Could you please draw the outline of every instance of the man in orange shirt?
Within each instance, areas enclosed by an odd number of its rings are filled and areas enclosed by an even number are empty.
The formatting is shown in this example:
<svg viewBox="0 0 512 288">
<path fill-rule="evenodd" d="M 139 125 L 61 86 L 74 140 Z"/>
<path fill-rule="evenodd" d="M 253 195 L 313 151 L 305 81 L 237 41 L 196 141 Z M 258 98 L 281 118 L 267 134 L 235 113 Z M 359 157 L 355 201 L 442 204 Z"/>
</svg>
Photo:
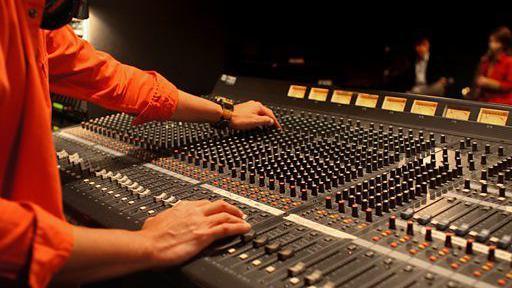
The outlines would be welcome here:
<svg viewBox="0 0 512 288">
<path fill-rule="evenodd" d="M 14 285 L 19 286 L 44 287 L 52 280 L 63 283 L 81 283 L 120 275 L 142 269 L 183 263 L 218 238 L 247 232 L 251 228 L 243 219 L 243 213 L 235 207 L 221 201 L 216 202 L 202 201 L 183 202 L 153 218 L 148 219 L 141 230 L 136 232 L 110 229 L 95 229 L 73 226 L 65 222 L 62 207 L 61 190 L 51 132 L 51 114 L 50 91 L 93 102 L 108 108 L 136 115 L 135 124 L 156 120 L 197 121 L 215 123 L 228 116 L 231 126 L 236 129 L 247 129 L 264 125 L 279 125 L 274 115 L 267 107 L 253 101 L 236 105 L 230 117 L 220 105 L 181 91 L 156 72 L 144 71 L 119 63 L 107 54 L 97 51 L 86 42 L 76 37 L 69 26 L 63 26 L 70 20 L 81 1 L 76 0 L 0 0 L 0 168 L 0 286 Z"/>
</svg>

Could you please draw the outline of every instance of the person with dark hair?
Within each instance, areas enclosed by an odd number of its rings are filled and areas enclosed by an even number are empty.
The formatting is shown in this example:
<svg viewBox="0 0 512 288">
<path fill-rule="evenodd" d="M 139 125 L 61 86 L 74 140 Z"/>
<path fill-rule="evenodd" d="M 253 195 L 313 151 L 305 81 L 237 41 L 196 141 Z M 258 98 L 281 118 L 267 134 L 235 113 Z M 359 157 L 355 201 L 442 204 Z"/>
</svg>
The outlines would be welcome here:
<svg viewBox="0 0 512 288">
<path fill-rule="evenodd" d="M 495 30 L 489 37 L 489 48 L 486 54 L 482 57 L 475 81 L 477 99 L 481 101 L 512 105 L 512 55 L 511 51 L 512 45 L 512 33 L 509 28 L 502 26 Z"/>
<path fill-rule="evenodd" d="M 442 70 L 442 61 L 431 54 L 431 41 L 427 36 L 422 36 L 417 38 L 414 44 L 414 55 L 403 58 L 395 63 L 395 67 L 389 69 L 389 83 L 388 88 L 393 90 L 423 94 L 443 96 L 445 92 L 445 87 L 448 82 Z"/>
</svg>

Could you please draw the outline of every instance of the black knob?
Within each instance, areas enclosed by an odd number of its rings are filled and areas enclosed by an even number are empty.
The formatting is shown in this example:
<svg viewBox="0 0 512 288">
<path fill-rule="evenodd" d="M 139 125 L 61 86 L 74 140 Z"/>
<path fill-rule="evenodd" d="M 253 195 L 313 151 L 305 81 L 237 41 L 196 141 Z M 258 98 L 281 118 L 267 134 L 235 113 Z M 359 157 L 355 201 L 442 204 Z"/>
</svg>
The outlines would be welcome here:
<svg viewBox="0 0 512 288">
<path fill-rule="evenodd" d="M 489 245 L 488 254 L 488 258 L 487 256 L 488 261 L 492 261 L 491 262 L 495 261 L 495 254 L 496 246 L 492 245 L 490 247 Z"/>
<path fill-rule="evenodd" d="M 469 255 L 473 254 L 473 244 L 474 240 L 470 238 L 469 240 L 468 238 L 466 242 L 465 253 Z"/>
<path fill-rule="evenodd" d="M 451 232 L 447 232 L 445 235 L 445 241 L 444 246 L 448 248 L 452 248 L 452 234 Z"/>
<path fill-rule="evenodd" d="M 290 185 L 289 187 L 290 193 L 290 197 L 296 197 L 297 195 L 296 189 L 294 185 Z"/>
<path fill-rule="evenodd" d="M 498 149 L 498 156 L 504 156 L 504 148 L 503 146 L 499 146 Z"/>
<path fill-rule="evenodd" d="M 351 208 L 352 208 L 352 217 L 357 218 L 358 218 L 359 214 L 358 212 L 358 208 L 357 204 L 353 204 Z"/>
<path fill-rule="evenodd" d="M 285 184 L 284 182 L 280 182 L 279 185 L 279 192 L 282 194 L 286 193 L 285 192 Z"/>
<path fill-rule="evenodd" d="M 482 154 L 481 157 L 481 165 L 486 165 L 487 163 L 487 156 L 484 154 Z"/>
<path fill-rule="evenodd" d="M 261 175 L 259 177 L 259 187 L 264 187 L 265 185 L 265 176 Z"/>
<path fill-rule="evenodd" d="M 382 204 L 379 203 L 375 205 L 375 211 L 377 212 L 375 212 L 377 216 L 381 216 L 383 215 L 382 212 Z"/>
<path fill-rule="evenodd" d="M 488 172 L 486 169 L 482 169 L 484 170 L 481 170 L 481 180 L 487 180 Z"/>
<path fill-rule="evenodd" d="M 499 173 L 498 174 L 498 184 L 504 184 L 505 178 L 505 173 L 501 172 Z"/>
<path fill-rule="evenodd" d="M 474 152 L 478 151 L 478 143 L 476 142 L 472 142 L 472 151 Z"/>
<path fill-rule="evenodd" d="M 506 189 L 504 185 L 502 184 L 498 184 L 499 190 L 499 197 L 503 197 L 502 198 L 506 197 Z"/>
<path fill-rule="evenodd" d="M 306 201 L 308 200 L 308 193 L 306 189 L 301 189 L 301 200 Z"/>
<path fill-rule="evenodd" d="M 397 216 L 393 215 L 389 218 L 388 224 L 388 228 L 392 230 L 396 230 L 396 217 Z"/>
<path fill-rule="evenodd" d="M 432 227 L 428 226 L 426 227 L 425 240 L 426 241 L 431 242 L 433 240 L 432 237 Z"/>
<path fill-rule="evenodd" d="M 407 226 L 406 231 L 407 235 L 413 236 L 414 235 L 414 231 L 413 222 L 409 220 L 407 223 Z"/>
<path fill-rule="evenodd" d="M 369 208 L 365 210 L 366 216 L 366 220 L 367 222 L 371 222 L 373 221 L 372 218 L 372 210 L 373 209 Z"/>
<path fill-rule="evenodd" d="M 481 193 L 487 193 L 487 191 L 488 185 L 486 181 L 481 181 Z"/>
<path fill-rule="evenodd" d="M 325 207 L 328 209 L 332 209 L 332 200 L 330 196 L 326 196 L 325 199 Z"/>
<path fill-rule="evenodd" d="M 471 189 L 471 184 L 469 183 L 471 183 L 470 179 L 465 179 L 464 182 L 464 189 Z"/>
<path fill-rule="evenodd" d="M 486 144 L 485 147 L 485 153 L 487 154 L 491 154 L 491 148 L 490 144 Z"/>
<path fill-rule="evenodd" d="M 345 213 L 345 202 L 343 200 L 339 200 L 341 201 L 338 201 L 338 212 L 343 213 Z"/>
<path fill-rule="evenodd" d="M 465 149 L 465 141 L 464 140 L 460 140 L 459 144 L 459 148 L 461 149 Z"/>
<path fill-rule="evenodd" d="M 274 190 L 275 188 L 275 180 L 273 179 L 269 179 L 268 187 L 270 190 Z"/>
<path fill-rule="evenodd" d="M 475 164 L 474 160 L 469 160 L 469 169 L 470 171 L 474 171 L 475 169 Z"/>
</svg>

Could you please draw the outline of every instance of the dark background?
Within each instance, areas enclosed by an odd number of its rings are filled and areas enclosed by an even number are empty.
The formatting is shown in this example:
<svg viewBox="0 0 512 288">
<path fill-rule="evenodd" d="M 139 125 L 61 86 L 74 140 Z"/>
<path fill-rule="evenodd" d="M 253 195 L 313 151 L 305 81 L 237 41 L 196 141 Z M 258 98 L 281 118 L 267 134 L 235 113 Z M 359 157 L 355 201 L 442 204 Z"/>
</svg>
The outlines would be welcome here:
<svg viewBox="0 0 512 288">
<path fill-rule="evenodd" d="M 512 26 L 512 14 L 495 2 L 472 7 L 449 7 L 443 2 L 414 2 L 414 6 L 394 4 L 378 5 L 367 1 L 342 5 L 327 1 L 242 1 L 162 0 L 145 1 L 125 0 L 90 0 L 91 16 L 91 42 L 99 49 L 106 50 L 122 61 L 145 69 L 156 70 L 174 82 L 178 87 L 196 94 L 209 93 L 220 73 L 283 79 L 315 84 L 319 80 L 332 80 L 336 86 L 375 89 L 384 89 L 382 78 L 385 67 L 394 57 L 413 51 L 413 41 L 419 34 L 431 36 L 432 53 L 444 59 L 444 69 L 455 81 L 449 96 L 458 98 L 461 87 L 470 86 L 480 57 L 486 52 L 488 34 L 500 25 Z M 303 59 L 305 64 L 289 64 L 290 58 Z"/>
</svg>

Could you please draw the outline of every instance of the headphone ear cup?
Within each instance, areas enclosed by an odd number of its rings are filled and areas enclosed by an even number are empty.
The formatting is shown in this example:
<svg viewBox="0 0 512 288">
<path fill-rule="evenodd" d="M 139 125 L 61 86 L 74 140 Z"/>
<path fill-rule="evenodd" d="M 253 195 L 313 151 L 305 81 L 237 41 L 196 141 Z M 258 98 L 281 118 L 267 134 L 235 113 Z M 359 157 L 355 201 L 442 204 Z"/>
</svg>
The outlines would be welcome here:
<svg viewBox="0 0 512 288">
<path fill-rule="evenodd" d="M 51 12 L 49 10 L 51 9 L 45 9 L 40 26 L 40 28 L 47 30 L 54 30 L 62 27 L 70 23 L 72 19 L 76 16 L 80 6 L 82 0 L 65 0 L 57 7 L 52 7 Z"/>
</svg>

